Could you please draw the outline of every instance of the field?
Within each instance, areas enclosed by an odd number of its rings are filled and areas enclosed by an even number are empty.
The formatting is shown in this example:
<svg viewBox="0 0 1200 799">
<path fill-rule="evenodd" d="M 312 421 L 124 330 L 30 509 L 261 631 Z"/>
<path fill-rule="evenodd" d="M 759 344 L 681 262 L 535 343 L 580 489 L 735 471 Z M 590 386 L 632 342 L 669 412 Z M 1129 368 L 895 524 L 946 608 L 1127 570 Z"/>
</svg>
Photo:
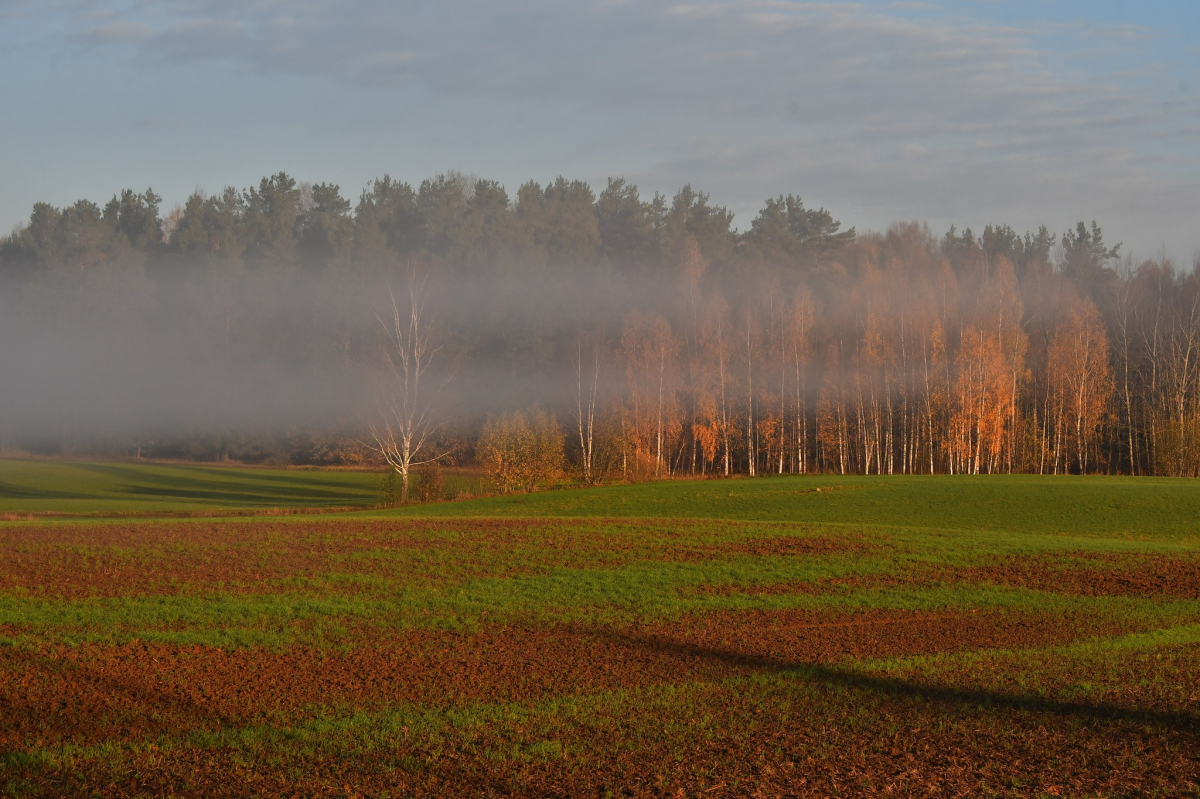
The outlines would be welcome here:
<svg viewBox="0 0 1200 799">
<path fill-rule="evenodd" d="M 0 791 L 17 796 L 415 796 L 828 796 L 835 795 L 1200 796 L 1200 483 L 1177 480 L 1078 478 L 840 478 L 828 476 L 647 484 L 314 515 L 181 518 L 41 518 L 0 523 Z M 378 478 L 360 474 L 120 465 L 41 463 L 0 462 L 0 512 L 108 514 L 369 506 Z"/>
<path fill-rule="evenodd" d="M 97 463 L 0 459 L 0 514 L 117 515 L 143 515 L 283 508 L 367 507 L 378 502 L 379 475 L 365 472 L 344 472 L 124 463 Z"/>
</svg>

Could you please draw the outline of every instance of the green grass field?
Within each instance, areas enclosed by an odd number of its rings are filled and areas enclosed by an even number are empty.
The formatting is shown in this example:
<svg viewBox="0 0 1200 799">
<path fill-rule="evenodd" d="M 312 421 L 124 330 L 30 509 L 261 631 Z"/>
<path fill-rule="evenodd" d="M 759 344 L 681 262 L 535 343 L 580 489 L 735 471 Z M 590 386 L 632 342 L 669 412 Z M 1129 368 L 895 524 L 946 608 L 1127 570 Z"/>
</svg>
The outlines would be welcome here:
<svg viewBox="0 0 1200 799">
<path fill-rule="evenodd" d="M 286 470 L 214 466 L 143 464 L 130 462 L 101 463 L 0 459 L 0 513 L 68 514 L 73 515 L 158 514 L 244 509 L 350 507 L 368 507 L 378 503 L 380 476 L 371 472 Z"/>
<path fill-rule="evenodd" d="M 462 503 L 448 503 L 404 509 L 404 513 L 422 516 L 516 516 L 697 518 L 891 525 L 953 530 L 992 529 L 1019 532 L 1099 534 L 1194 537 L 1200 533 L 1200 486 L 1193 480 L 1164 478 L 1005 476 L 938 476 L 907 477 L 767 477 L 750 480 L 676 481 L 497 497 Z"/>
<path fill-rule="evenodd" d="M 62 519 L 0 522 L 0 790 L 10 795 L 648 796 L 943 795 L 1084 796 L 1200 796 L 1200 484 L 1186 480 L 1015 477 L 846 478 L 823 476 L 642 484 L 306 516 Z M 4 512 L 104 514 L 369 506 L 379 482 L 375 474 L 9 460 L 0 464 Z"/>
<path fill-rule="evenodd" d="M 1200 533 L 1200 488 L 1184 478 L 997 476 L 846 477 L 825 476 L 665 482 L 586 489 L 571 489 L 415 506 L 383 513 L 425 517 L 458 516 L 605 518 L 694 518 L 894 525 L 955 530 L 992 529 L 1020 532 L 1103 534 L 1192 537 Z M 370 472 L 300 470 L 124 463 L 86 463 L 0 459 L 0 514 L 138 515 L 242 510 L 373 507 L 379 501 L 380 475 Z"/>
</svg>

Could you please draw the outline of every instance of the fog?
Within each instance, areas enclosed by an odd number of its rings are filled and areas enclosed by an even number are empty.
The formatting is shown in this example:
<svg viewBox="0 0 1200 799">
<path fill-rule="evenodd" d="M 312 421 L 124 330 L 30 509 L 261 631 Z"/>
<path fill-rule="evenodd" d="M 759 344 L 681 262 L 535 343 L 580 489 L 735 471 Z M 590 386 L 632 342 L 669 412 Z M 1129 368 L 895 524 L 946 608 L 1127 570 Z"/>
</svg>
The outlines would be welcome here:
<svg viewBox="0 0 1200 799">
<path fill-rule="evenodd" d="M 85 451 L 200 436 L 275 435 L 316 428 L 359 438 L 375 413 L 379 379 L 387 373 L 385 328 L 393 300 L 407 311 L 409 270 L 398 267 L 352 286 L 332 288 L 328 281 L 303 275 L 245 281 L 232 291 L 219 292 L 172 274 L 154 278 L 151 291 L 121 293 L 103 303 L 90 291 L 58 297 L 37 287 L 5 285 L 0 326 L 0 431 L 5 447 L 51 452 L 67 449 Z M 425 325 L 438 347 L 429 381 L 444 420 L 471 420 L 536 404 L 558 406 L 568 401 L 576 376 L 567 350 L 570 339 L 619 318 L 634 297 L 643 303 L 662 293 L 661 281 L 620 279 L 579 269 L 562 269 L 532 277 L 492 280 L 426 276 Z M 605 378 L 613 365 L 606 357 Z"/>
<path fill-rule="evenodd" d="M 1194 264 L 1134 260 L 1108 241 L 1095 221 L 1060 234 L 989 225 L 979 234 L 903 222 L 882 233 L 856 232 L 792 196 L 768 200 L 747 231 L 733 230 L 731 213 L 691 187 L 647 201 L 618 179 L 597 196 L 581 181 L 524 184 L 513 202 L 498 183 L 450 173 L 413 187 L 383 178 L 364 191 L 353 213 L 335 185 L 303 186 L 280 172 L 244 192 L 198 195 L 162 219 L 154 193 L 122 192 L 102 208 L 85 200 L 62 210 L 40 205 L 0 251 L 0 450 L 48 455 L 138 456 L 302 465 L 380 465 L 370 430 L 397 417 L 397 403 L 428 413 L 431 447 L 459 465 L 473 465 L 475 444 L 488 419 L 540 407 L 558 419 L 569 464 L 584 463 L 580 413 L 591 420 L 598 460 L 623 478 L 762 471 L 891 473 L 987 471 L 1200 473 L 1200 318 L 1200 289 Z M 407 345 L 388 340 L 394 309 L 404 321 L 416 307 L 423 352 L 420 388 L 394 372 Z"/>
</svg>

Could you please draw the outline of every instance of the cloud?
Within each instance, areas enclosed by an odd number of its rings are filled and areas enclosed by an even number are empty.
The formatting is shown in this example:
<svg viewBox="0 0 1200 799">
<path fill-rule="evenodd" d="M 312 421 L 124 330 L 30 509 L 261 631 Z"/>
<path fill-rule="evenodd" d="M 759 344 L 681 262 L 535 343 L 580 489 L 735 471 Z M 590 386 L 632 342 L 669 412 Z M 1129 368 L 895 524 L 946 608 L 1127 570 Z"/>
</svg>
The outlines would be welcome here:
<svg viewBox="0 0 1200 799">
<path fill-rule="evenodd" d="M 1143 43 L 1158 40 L 1159 36 L 1143 26 L 1126 24 L 1125 25 L 1087 26 L 1086 35 L 1092 38 L 1114 42 L 1131 43 Z"/>
<path fill-rule="evenodd" d="M 79 38 L 84 41 L 99 44 L 123 44 L 141 41 L 150 38 L 154 33 L 154 29 L 148 24 L 137 22 L 114 22 L 91 28 L 82 33 Z"/>
<path fill-rule="evenodd" d="M 239 59 L 246 50 L 248 42 L 246 25 L 239 20 L 213 19 L 188 19 L 170 26 L 152 39 L 147 45 L 170 60 L 187 61 L 207 60 L 230 57 Z"/>
<path fill-rule="evenodd" d="M 260 74 L 300 75 L 367 90 L 419 86 L 428 96 L 462 102 L 511 103 L 542 110 L 548 125 L 565 109 L 574 109 L 595 130 L 656 163 L 642 173 L 700 182 L 722 201 L 717 185 L 729 186 L 735 205 L 778 192 L 782 174 L 826 192 L 817 202 L 857 198 L 851 205 L 907 218 L 919 213 L 941 218 L 967 206 L 997 218 L 1036 209 L 1095 204 L 1096 197 L 1137 189 L 1190 201 L 1200 183 L 1200 157 L 1195 136 L 1200 107 L 1177 94 L 1177 81 L 1165 81 L 1162 97 L 1147 90 L 1140 72 L 1107 75 L 1056 68 L 1038 44 L 1047 34 L 1047 24 L 1025 29 L 921 13 L 926 4 L 909 2 L 872 6 L 854 3 L 713 0 L 628 2 L 524 0 L 460 0 L 452 3 L 316 0 L 194 0 L 171 4 L 139 5 L 85 34 L 91 42 L 130 49 L 140 62 L 159 66 L 217 59 Z M 1138 47 L 1152 35 L 1141 27 L 1053 23 L 1057 35 Z"/>
<path fill-rule="evenodd" d="M 316 1 L 301 4 L 196 2 L 192 14 L 139 43 L 142 55 L 166 61 L 220 58 L 263 70 L 314 75 L 355 85 L 385 85 L 414 80 L 451 95 L 578 103 L 598 110 L 675 112 L 732 118 L 773 118 L 797 102 L 811 121 L 829 124 L 883 122 L 888 128 L 945 132 L 947 124 L 960 129 L 1020 112 L 1030 116 L 1049 110 L 1049 103 L 1067 101 L 1067 88 L 1050 79 L 1018 32 L 902 19 L 850 5 L 771 2 L 679 4 L 652 2 L 633 4 L 468 1 L 431 8 L 427 4 L 374 2 L 346 3 Z"/>
</svg>

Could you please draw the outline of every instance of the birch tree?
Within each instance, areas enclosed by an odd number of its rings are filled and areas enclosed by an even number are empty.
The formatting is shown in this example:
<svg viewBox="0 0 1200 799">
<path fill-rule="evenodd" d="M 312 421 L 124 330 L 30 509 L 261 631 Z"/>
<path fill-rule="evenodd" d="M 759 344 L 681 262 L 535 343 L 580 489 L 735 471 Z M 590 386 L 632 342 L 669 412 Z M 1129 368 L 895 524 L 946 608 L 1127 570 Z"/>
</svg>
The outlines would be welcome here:
<svg viewBox="0 0 1200 799">
<path fill-rule="evenodd" d="M 584 337 L 581 333 L 577 341 L 575 360 L 577 383 L 575 416 L 581 453 L 581 469 L 584 482 L 590 485 L 595 482 L 595 434 L 597 401 L 601 362 L 599 342 L 592 340 L 592 365 L 590 378 L 585 377 L 585 366 Z"/>
<path fill-rule="evenodd" d="M 411 473 L 419 466 L 441 460 L 448 452 L 434 453 L 432 446 L 434 436 L 441 424 L 437 417 L 437 405 L 451 373 L 447 371 L 439 378 L 434 369 L 435 361 L 442 348 L 435 334 L 435 315 L 429 307 L 428 275 L 413 268 L 408 275 L 405 294 L 398 300 L 394 292 L 389 292 L 390 306 L 385 315 L 376 316 L 386 335 L 383 358 L 384 364 L 376 400 L 376 418 L 368 425 L 373 447 L 401 479 L 401 502 L 407 502 Z"/>
</svg>

